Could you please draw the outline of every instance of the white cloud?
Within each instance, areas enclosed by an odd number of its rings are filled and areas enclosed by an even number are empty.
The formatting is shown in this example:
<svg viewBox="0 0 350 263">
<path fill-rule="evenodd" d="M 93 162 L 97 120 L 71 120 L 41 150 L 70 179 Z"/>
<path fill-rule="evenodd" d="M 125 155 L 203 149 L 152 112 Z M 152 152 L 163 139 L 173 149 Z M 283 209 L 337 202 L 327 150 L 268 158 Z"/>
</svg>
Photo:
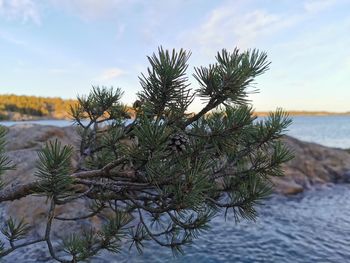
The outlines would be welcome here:
<svg viewBox="0 0 350 263">
<path fill-rule="evenodd" d="M 277 13 L 279 14 L 269 12 L 264 9 L 251 9 L 247 10 L 247 2 L 241 1 L 236 2 L 226 2 L 210 12 L 210 14 L 204 22 L 196 28 L 187 31 L 182 37 L 182 39 L 188 39 L 187 43 L 196 49 L 199 47 L 207 54 L 213 54 L 213 52 L 224 47 L 231 49 L 237 46 L 244 49 L 256 46 L 257 41 L 296 24 L 303 18 L 298 15 L 291 15 L 287 16 L 282 13 Z"/>
<path fill-rule="evenodd" d="M 98 80 L 105 81 L 111 80 L 122 76 L 126 74 L 127 73 L 123 70 L 118 68 L 109 68 L 111 69 L 106 69 L 101 75 L 98 79 Z"/>
<path fill-rule="evenodd" d="M 217 7 L 209 12 L 201 23 L 195 27 L 188 29 L 179 36 L 179 43 L 185 43 L 186 48 L 194 50 L 199 50 L 205 55 L 211 55 L 222 48 L 232 49 L 236 46 L 242 49 L 257 47 L 281 33 L 285 34 L 294 27 L 302 24 L 313 18 L 315 14 L 342 2 L 344 0 L 309 0 L 301 2 L 295 2 L 292 4 L 293 8 L 287 8 L 287 6 L 279 11 L 273 11 L 257 5 L 255 1 L 226 1 L 222 3 Z"/>
<path fill-rule="evenodd" d="M 31 0 L 0 0 L 0 16 L 6 17 L 7 19 L 14 20 L 21 20 L 22 22 L 26 22 L 31 21 L 37 24 L 41 24 L 41 19 L 38 7 L 35 1 Z"/>
</svg>

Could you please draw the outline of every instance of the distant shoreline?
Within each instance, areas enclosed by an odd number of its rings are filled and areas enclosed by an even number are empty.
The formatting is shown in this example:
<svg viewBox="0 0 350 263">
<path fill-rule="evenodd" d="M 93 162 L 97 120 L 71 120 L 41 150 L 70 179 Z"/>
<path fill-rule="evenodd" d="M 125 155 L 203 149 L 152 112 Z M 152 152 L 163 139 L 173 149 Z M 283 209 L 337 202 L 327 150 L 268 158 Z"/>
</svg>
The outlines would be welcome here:
<svg viewBox="0 0 350 263">
<path fill-rule="evenodd" d="M 59 120 L 67 120 L 67 121 L 71 120 L 71 119 L 67 117 L 59 118 L 61 117 L 49 116 L 42 116 L 24 115 L 17 115 L 15 116 L 17 117 L 13 118 L 6 116 L 8 118 L 0 118 L 0 123 L 3 122 L 16 122 L 21 123 L 19 122 L 36 121 L 40 121 Z"/>
<path fill-rule="evenodd" d="M 336 112 L 318 111 L 286 111 L 289 115 L 290 116 L 350 116 L 350 112 Z M 258 111 L 254 113 L 254 114 L 260 117 L 263 117 L 268 115 L 270 113 L 268 112 L 263 111 L 261 112 Z"/>
<path fill-rule="evenodd" d="M 60 120 L 66 120 L 68 121 L 72 119 L 67 117 L 62 118 L 58 118 L 53 116 L 42 116 L 22 115 L 23 116 L 16 115 L 16 118 L 14 118 L 0 119 L 0 123 L 3 122 L 9 121 L 10 122 L 17 122 L 19 123 L 29 121 L 41 121 Z M 308 116 L 312 117 L 333 116 L 350 116 L 350 112 L 341 113 L 331 112 L 317 112 L 297 111 L 293 111 L 289 112 L 287 111 L 290 117 L 297 117 Z M 253 114 L 259 117 L 265 117 L 269 115 L 269 112 L 254 112 Z"/>
<path fill-rule="evenodd" d="M 19 121 L 42 120 L 70 120 L 69 115 L 70 107 L 76 105 L 78 100 L 68 99 L 31 96 L 8 94 L 0 95 L 0 121 Z M 297 110 L 285 110 L 291 116 L 350 116 L 350 111 L 346 112 L 333 112 L 322 110 L 317 111 Z M 267 116 L 270 111 L 255 111 L 254 115 L 261 117 Z M 132 107 L 128 105 L 128 111 L 133 118 L 135 113 Z"/>
</svg>

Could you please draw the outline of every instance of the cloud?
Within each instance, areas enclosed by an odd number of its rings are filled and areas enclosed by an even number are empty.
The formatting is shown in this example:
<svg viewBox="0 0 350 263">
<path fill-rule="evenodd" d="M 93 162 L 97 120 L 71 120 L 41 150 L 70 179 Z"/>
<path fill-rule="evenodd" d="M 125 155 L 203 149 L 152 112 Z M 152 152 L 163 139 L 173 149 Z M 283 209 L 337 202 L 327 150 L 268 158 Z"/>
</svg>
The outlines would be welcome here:
<svg viewBox="0 0 350 263">
<path fill-rule="evenodd" d="M 222 44 L 226 41 L 228 34 L 235 38 L 239 46 L 248 47 L 253 43 L 258 36 L 267 31 L 271 32 L 271 28 L 276 26 L 280 19 L 280 17 L 276 15 L 268 13 L 262 10 L 257 10 L 241 15 L 237 15 L 233 10 L 216 10 L 208 21 L 203 27 L 203 32 L 208 32 L 202 35 L 201 42 L 205 44 L 215 39 L 215 42 Z"/>
<path fill-rule="evenodd" d="M 31 21 L 39 25 L 41 22 L 40 12 L 39 11 L 38 6 L 35 1 L 31 0 L 0 0 L 0 16 L 2 16 L 10 20 L 20 20 L 24 23 L 30 21 Z"/>
<path fill-rule="evenodd" d="M 292 14 L 288 15 L 281 13 L 274 13 L 258 7 L 253 9 L 243 1 L 238 1 L 234 2 L 226 2 L 211 11 L 204 21 L 196 28 L 195 27 L 183 34 L 182 38 L 192 48 L 198 49 L 198 47 L 206 54 L 213 54 L 213 52 L 224 47 L 231 49 L 237 46 L 243 49 L 250 48 L 256 46 L 258 41 L 289 27 L 293 26 L 303 18 L 299 15 Z"/>
<path fill-rule="evenodd" d="M 111 80 L 122 76 L 126 74 L 127 73 L 123 70 L 118 68 L 109 68 L 111 69 L 106 69 L 101 75 L 98 79 L 97 77 L 98 80 L 105 81 Z"/>
<path fill-rule="evenodd" d="M 258 47 L 267 43 L 272 39 L 286 33 L 296 27 L 301 25 L 314 18 L 316 13 L 319 13 L 329 8 L 344 2 L 344 0 L 308 0 L 301 2 L 284 2 L 275 9 L 267 8 L 266 6 L 258 5 L 258 1 L 240 0 L 236 1 L 226 1 L 210 11 L 197 26 L 191 28 L 182 33 L 179 37 L 179 43 L 185 43 L 186 47 L 195 50 L 199 50 L 205 55 L 211 55 L 218 50 L 224 47 L 231 49 L 237 46 L 242 49 Z"/>
</svg>

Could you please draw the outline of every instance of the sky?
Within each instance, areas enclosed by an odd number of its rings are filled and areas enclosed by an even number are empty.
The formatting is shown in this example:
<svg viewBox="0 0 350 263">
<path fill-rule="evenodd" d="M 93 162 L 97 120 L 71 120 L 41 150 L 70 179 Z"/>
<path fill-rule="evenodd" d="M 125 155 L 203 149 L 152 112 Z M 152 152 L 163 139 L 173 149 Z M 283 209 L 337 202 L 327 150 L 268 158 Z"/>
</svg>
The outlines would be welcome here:
<svg viewBox="0 0 350 263">
<path fill-rule="evenodd" d="M 341 112 L 350 110 L 350 0 L 237 0 L 233 1 L 177 0 L 168 1 L 154 0 L 0 0 L 0 94 L 10 94 L 73 98 L 79 95 L 88 94 L 92 86 L 121 87 L 124 91 L 123 102 L 131 104 L 136 98 L 136 92 L 141 90 L 138 78 L 142 72 L 146 72 L 148 64 L 146 56 L 156 52 L 159 46 L 169 49 L 183 48 L 192 52 L 189 62 L 189 79 L 194 90 L 199 86 L 191 75 L 194 67 L 208 65 L 214 62 L 216 53 L 222 49 L 232 50 L 236 47 L 243 51 L 250 48 L 266 51 L 271 62 L 270 70 L 256 79 L 255 86 L 260 92 L 250 96 L 254 108 L 259 111 L 268 111 L 281 107 L 287 110 L 298 110 L 317 111 L 321 110 Z M 197 111 L 203 104 L 197 99 L 190 109 Z"/>
</svg>

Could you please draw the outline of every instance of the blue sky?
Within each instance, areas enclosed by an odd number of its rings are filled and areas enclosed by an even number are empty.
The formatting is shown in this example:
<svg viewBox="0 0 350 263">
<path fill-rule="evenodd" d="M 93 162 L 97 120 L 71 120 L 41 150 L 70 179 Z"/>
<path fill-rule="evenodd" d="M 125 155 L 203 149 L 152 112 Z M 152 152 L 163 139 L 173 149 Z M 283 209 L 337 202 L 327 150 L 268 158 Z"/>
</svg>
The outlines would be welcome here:
<svg viewBox="0 0 350 263">
<path fill-rule="evenodd" d="M 239 0 L 233 1 L 175 0 L 169 1 L 139 0 L 0 0 L 0 94 L 8 93 L 73 98 L 78 94 L 87 94 L 93 84 L 120 87 L 125 91 L 124 102 L 131 103 L 135 100 L 135 93 L 141 89 L 137 79 L 140 73 L 146 71 L 147 64 L 146 55 L 150 55 L 161 45 L 166 48 L 184 48 L 192 51 L 189 74 L 194 66 L 207 65 L 213 62 L 216 52 L 224 48 L 232 51 L 237 45 L 240 49 L 257 48 L 266 51 L 272 64 L 270 70 L 256 79 L 256 86 L 261 92 L 251 96 L 255 109 L 262 111 L 282 107 L 288 110 L 309 110 L 350 111 L 350 0 Z M 191 109 L 198 110 L 202 103 L 197 100 Z M 195 81 L 190 77 L 193 89 L 197 87 Z"/>
</svg>

